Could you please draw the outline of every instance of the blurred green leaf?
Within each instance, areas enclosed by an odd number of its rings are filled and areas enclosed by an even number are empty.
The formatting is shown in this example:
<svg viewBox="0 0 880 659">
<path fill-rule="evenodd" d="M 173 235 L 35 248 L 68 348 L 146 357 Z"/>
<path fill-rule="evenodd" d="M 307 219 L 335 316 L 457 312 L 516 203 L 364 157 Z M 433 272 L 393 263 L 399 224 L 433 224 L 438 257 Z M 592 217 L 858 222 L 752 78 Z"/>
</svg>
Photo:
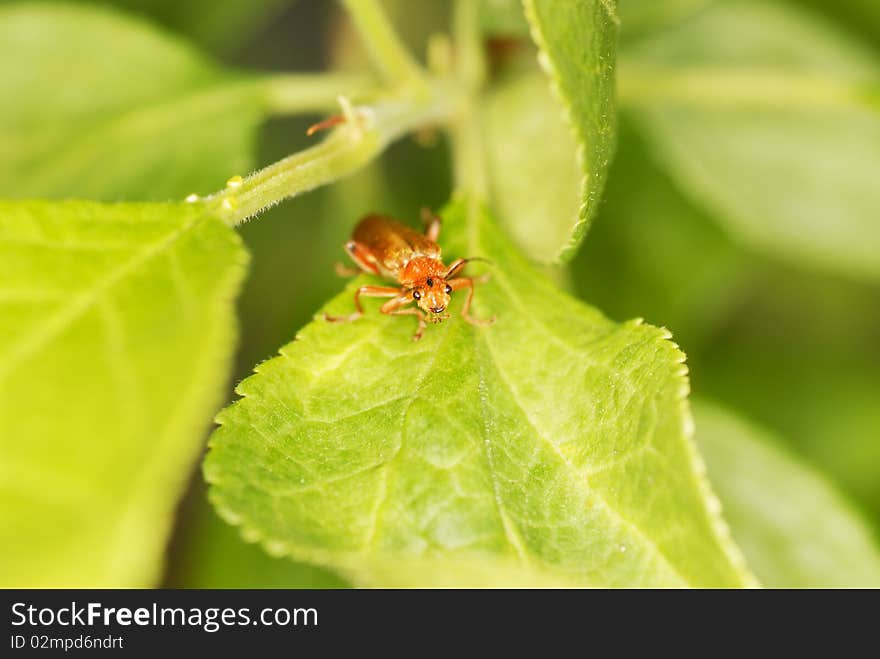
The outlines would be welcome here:
<svg viewBox="0 0 880 659">
<path fill-rule="evenodd" d="M 839 21 L 850 29 L 856 34 L 863 36 L 867 44 L 880 49 L 880 14 L 876 0 L 788 0 L 793 4 L 800 7 L 807 6 L 811 9 L 822 13 Z"/>
<path fill-rule="evenodd" d="M 36 3 L 0 7 L 0 85 L 10 101 L 0 105 L 0 118 L 5 128 L 0 139 L 0 195 L 16 197 L 84 197 L 106 200 L 157 200 L 180 199 L 192 192 L 209 192 L 222 187 L 228 176 L 252 170 L 255 131 L 265 112 L 266 99 L 256 80 L 223 72 L 182 43 L 140 22 L 119 14 L 86 6 Z"/>
<path fill-rule="evenodd" d="M 670 172 L 693 199 L 716 213 L 732 235 L 773 255 L 861 277 L 880 278 L 880 224 L 875 220 L 880 197 L 876 176 L 880 163 L 880 59 L 809 16 L 776 4 L 735 1 L 717 3 L 678 27 L 636 44 L 625 52 L 620 65 L 621 99 L 630 107 Z"/>
<path fill-rule="evenodd" d="M 93 0 L 88 0 L 93 3 L 112 7 L 148 17 L 153 20 L 191 38 L 203 46 L 219 52 L 228 52 L 239 46 L 265 24 L 287 4 L 291 4 L 293 0 L 208 0 Z"/>
<path fill-rule="evenodd" d="M 690 355 L 696 390 L 732 406 L 774 431 L 792 448 L 834 479 L 835 483 L 866 510 L 871 511 L 874 524 L 880 530 L 880 481 L 877 477 L 880 449 L 876 431 L 880 423 L 880 292 L 876 287 L 784 270 L 771 270 L 756 263 L 752 266 L 757 275 L 751 289 L 711 343 L 702 350 Z"/>
<path fill-rule="evenodd" d="M 469 245 L 464 245 L 465 202 L 446 209 L 447 253 L 481 253 L 494 260 L 493 281 L 478 287 L 475 303 L 477 316 L 499 315 L 492 328 L 474 328 L 458 318 L 428 328 L 421 342 L 411 342 L 414 320 L 380 316 L 372 305 L 366 317 L 346 326 L 317 320 L 236 389 L 243 398 L 222 413 L 204 465 L 212 500 L 222 516 L 273 553 L 330 566 L 351 576 L 356 584 L 384 583 L 391 566 L 408 565 L 410 585 L 473 583 L 475 566 L 490 560 L 499 564 L 496 586 L 511 583 L 511 563 L 520 562 L 527 582 L 609 585 L 741 585 L 751 583 L 719 518 L 689 435 L 684 358 L 661 330 L 633 322 L 617 325 L 558 291 L 512 249 L 485 214 L 470 218 Z M 331 314 L 347 313 L 359 279 L 326 306 Z"/>
<path fill-rule="evenodd" d="M 687 200 L 651 156 L 642 139 L 627 121 L 622 121 L 617 155 L 610 171 L 604 203 L 587 240 L 572 264 L 576 291 L 616 319 L 641 316 L 651 323 L 669 327 L 690 354 L 732 312 L 747 289 L 750 278 L 748 258 L 723 233 L 717 223 Z"/>
<path fill-rule="evenodd" d="M 573 264 L 576 290 L 618 319 L 642 314 L 649 322 L 668 326 L 687 349 L 696 390 L 736 407 L 775 431 L 794 450 L 821 468 L 838 486 L 870 512 L 880 529 L 880 483 L 875 475 L 880 453 L 875 430 L 880 424 L 880 314 L 880 295 L 875 286 L 784 267 L 738 249 L 707 214 L 692 206 L 644 150 L 643 143 L 623 121 L 619 153 L 610 174 L 606 201 L 589 238 Z"/>
<path fill-rule="evenodd" d="M 622 36 L 626 37 L 664 28 L 693 14 L 716 0 L 618 0 L 618 11 L 620 18 Z"/>
<path fill-rule="evenodd" d="M 776 447 L 779 442 L 722 408 L 706 402 L 697 402 L 694 406 L 697 442 L 707 462 L 709 476 L 719 495 L 735 539 L 744 552 L 752 569 L 765 585 L 771 587 L 880 587 L 880 551 L 865 524 L 826 480 Z"/>
<path fill-rule="evenodd" d="M 568 260 L 574 255 L 598 207 L 614 147 L 616 120 L 614 77 L 618 18 L 615 13 L 613 0 L 585 0 L 575 3 L 564 0 L 523 0 L 532 35 L 539 49 L 539 60 L 564 111 L 564 115 L 575 139 L 553 145 L 547 137 L 560 138 L 561 129 L 548 127 L 548 136 L 540 140 L 539 121 L 546 121 L 546 117 L 529 117 L 527 113 L 547 108 L 541 97 L 530 99 L 519 90 L 512 90 L 504 101 L 516 106 L 505 109 L 496 106 L 496 115 L 503 110 L 503 120 L 528 133 L 521 135 L 495 133 L 495 139 L 511 139 L 512 145 L 489 145 L 489 153 L 517 155 L 514 164 L 495 159 L 492 181 L 502 220 L 524 252 L 540 260 Z M 558 172 L 543 166 L 560 164 L 569 153 L 576 161 L 583 177 L 579 185 L 580 199 L 576 201 L 577 188 L 557 199 L 553 196 L 559 189 Z M 509 194 L 522 201 L 527 193 L 545 198 L 520 209 L 506 198 Z M 551 160 L 540 159 L 551 147 L 563 151 Z M 511 164 L 529 168 L 525 171 L 511 171 Z M 525 180 L 525 190 L 514 190 L 515 184 Z M 528 215 L 535 210 L 550 214 L 537 216 Z M 566 166 L 563 180 L 567 181 L 570 167 Z M 549 242 L 548 235 L 557 240 L 555 244 Z M 577 144 L 574 153 L 569 146 Z"/>
<path fill-rule="evenodd" d="M 4 586 L 149 586 L 157 580 L 175 505 L 200 450 L 203 433 L 221 396 L 235 336 L 232 302 L 242 279 L 246 255 L 235 232 L 194 206 L 147 204 L 104 205 L 91 202 L 4 202 L 0 202 L 0 385 L 0 463 L 4 517 L 0 538 L 0 583 Z"/>
</svg>

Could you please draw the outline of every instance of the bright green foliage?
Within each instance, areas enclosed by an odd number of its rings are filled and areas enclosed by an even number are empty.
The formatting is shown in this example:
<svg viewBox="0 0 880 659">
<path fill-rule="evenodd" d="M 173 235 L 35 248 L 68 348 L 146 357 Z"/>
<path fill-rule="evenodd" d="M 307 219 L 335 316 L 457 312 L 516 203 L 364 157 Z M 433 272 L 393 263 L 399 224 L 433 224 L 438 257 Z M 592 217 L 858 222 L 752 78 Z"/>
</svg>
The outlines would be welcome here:
<svg viewBox="0 0 880 659">
<path fill-rule="evenodd" d="M 146 204 L 105 205 L 92 202 L 5 202 L 0 202 L 0 430 L 0 507 L 4 511 L 0 537 L 0 583 L 4 586 L 145 586 L 156 583 L 175 505 L 201 447 L 202 433 L 222 394 L 234 338 L 232 301 L 242 278 L 246 256 L 234 231 L 193 206 Z"/>
<path fill-rule="evenodd" d="M 735 539 L 746 555 L 750 566 L 766 586 L 774 587 L 880 587 L 880 551 L 863 522 L 851 509 L 849 505 L 824 479 L 777 448 L 779 441 L 746 423 L 723 409 L 701 401 L 694 406 L 697 442 L 707 461 L 709 474 L 722 502 Z"/>
<path fill-rule="evenodd" d="M 510 247 L 485 214 L 474 211 L 465 230 L 464 203 L 452 205 L 445 214 L 449 254 L 474 253 L 493 258 L 492 281 L 477 288 L 474 314 L 499 317 L 492 328 L 475 328 L 459 319 L 460 294 L 448 322 L 428 327 L 421 342 L 413 343 L 414 319 L 382 317 L 371 304 L 367 315 L 353 324 L 330 324 L 318 318 L 236 390 L 244 398 L 223 412 L 204 467 L 214 504 L 228 521 L 240 525 L 246 538 L 260 540 L 271 553 L 336 567 L 361 584 L 383 584 L 390 565 L 419 565 L 417 583 L 473 583 L 473 566 L 491 558 L 502 566 L 520 563 L 525 582 L 639 586 L 740 585 L 751 583 L 718 515 L 690 438 L 684 358 L 663 330 L 633 322 L 616 324 L 557 290 Z M 329 313 L 350 313 L 352 293 L 359 280 L 326 306 Z M 497 586 L 510 582 L 511 568 L 503 566 Z"/>
<path fill-rule="evenodd" d="M 574 272 L 579 292 L 618 319 L 640 316 L 672 328 L 688 349 L 698 388 L 766 423 L 772 436 L 709 404 L 697 405 L 697 433 L 732 526 L 730 537 L 692 441 L 684 357 L 665 330 L 635 321 L 617 323 L 562 293 L 524 257 L 546 262 L 570 259 L 598 208 L 615 145 L 616 1 L 605 0 L 485 0 L 474 2 L 379 0 L 403 33 L 399 39 L 371 0 L 348 3 L 363 49 L 333 26 L 335 61 L 392 73 L 392 81 L 335 73 L 257 75 L 224 70 L 187 45 L 150 27 L 152 18 L 227 55 L 282 0 L 228 1 L 205 13 L 206 0 L 92 0 L 76 4 L 8 2 L 0 6 L 1 196 L 165 201 L 217 189 L 254 166 L 256 127 L 267 115 L 335 112 L 339 93 L 355 99 L 354 120 L 287 159 L 307 125 L 273 123 L 260 158 L 275 162 L 209 202 L 232 224 L 291 196 L 352 174 L 400 137 L 437 128 L 451 136 L 449 154 L 400 143 L 383 162 L 324 194 L 310 195 L 240 230 L 260 254 L 246 303 L 241 374 L 292 334 L 338 284 L 329 272 L 352 222 L 369 208 L 414 219 L 418 208 L 447 198 L 452 177 L 462 198 L 448 209 L 442 241 L 449 256 L 489 256 L 492 280 L 478 286 L 473 312 L 499 319 L 492 328 L 475 328 L 459 318 L 464 293 L 455 295 L 452 317 L 412 344 L 415 319 L 383 317 L 371 299 L 366 317 L 351 325 L 315 321 L 238 388 L 243 398 L 223 412 L 204 469 L 221 522 L 202 499 L 183 508 L 165 583 L 177 586 L 754 586 L 735 540 L 767 586 L 879 585 L 877 547 L 860 521 L 828 483 L 772 446 L 785 442 L 824 469 L 866 509 L 877 512 L 878 355 L 880 244 L 876 174 L 880 169 L 880 54 L 806 16 L 799 1 L 620 0 L 626 54 L 618 82 L 629 111 L 601 220 Z M 0 202 L 0 586 L 143 586 L 157 584 L 177 505 L 224 389 L 234 336 L 232 305 L 247 259 L 235 233 L 199 205 Z M 874 30 L 873 0 L 842 0 L 825 15 L 857 21 L 863 35 Z M 485 34 L 525 36 L 530 30 L 547 80 L 524 41 L 501 57 L 479 41 Z M 786 267 L 740 248 L 738 240 L 765 254 L 865 278 L 867 284 Z M 294 23 L 282 66 L 316 56 Z M 348 313 L 360 278 L 326 306 L 329 313 Z M 114 4 L 151 19 L 129 18 L 93 4 Z M 490 200 L 498 224 L 465 191 Z M 268 40 L 239 61 L 263 61 Z"/>
<path fill-rule="evenodd" d="M 578 146 L 570 128 L 564 120 L 557 102 L 553 99 L 545 79 L 539 73 L 515 79 L 492 92 L 486 100 L 482 115 L 493 204 L 513 236 L 530 256 L 542 261 L 553 261 L 559 254 L 560 246 L 568 244 L 572 235 L 571 219 L 578 217 L 582 202 L 581 191 L 583 176 L 576 157 Z M 553 148 L 544 148 L 549 143 Z"/>
<path fill-rule="evenodd" d="M 539 47 L 539 61 L 550 78 L 552 89 L 562 105 L 578 146 L 576 157 L 582 173 L 580 209 L 565 212 L 568 194 L 558 201 L 550 199 L 549 194 L 556 191 L 558 172 L 533 166 L 527 171 L 531 180 L 527 190 L 534 195 L 549 195 L 542 207 L 546 210 L 553 209 L 553 215 L 542 217 L 513 215 L 501 217 L 528 254 L 537 246 L 536 257 L 566 261 L 573 256 L 600 202 L 607 171 L 614 149 L 616 118 L 614 79 L 618 21 L 613 0 L 585 0 L 575 3 L 568 0 L 523 0 L 533 39 Z M 548 222 L 562 223 L 567 239 L 549 253 L 544 241 Z M 553 148 L 569 151 L 567 139 L 563 144 L 552 143 L 549 138 L 557 134 L 552 128 L 547 139 L 531 142 L 530 155 Z M 521 116 L 525 108 L 512 108 L 506 118 Z M 553 230 L 552 235 L 559 235 L 561 231 Z M 532 227 L 527 234 L 523 227 Z M 517 162 L 525 160 L 521 154 Z M 521 173 L 516 179 L 524 180 Z"/>
<path fill-rule="evenodd" d="M 107 200 L 179 200 L 191 192 L 207 193 L 220 188 L 232 173 L 246 173 L 253 167 L 255 129 L 262 118 L 264 99 L 252 81 L 221 71 L 189 47 L 139 21 L 96 8 L 44 3 L 12 5 L 0 9 L 0 85 L 7 99 L 0 105 L 0 195 L 8 197 L 79 197 Z"/>
<path fill-rule="evenodd" d="M 733 235 L 772 254 L 851 274 L 875 279 L 880 277 L 880 224 L 875 220 L 880 197 L 876 174 L 880 166 L 880 58 L 799 13 L 771 3 L 732 1 L 718 3 L 675 28 L 634 45 L 622 56 L 620 86 L 622 103 L 630 105 L 667 167 L 693 199 L 713 211 Z"/>
</svg>

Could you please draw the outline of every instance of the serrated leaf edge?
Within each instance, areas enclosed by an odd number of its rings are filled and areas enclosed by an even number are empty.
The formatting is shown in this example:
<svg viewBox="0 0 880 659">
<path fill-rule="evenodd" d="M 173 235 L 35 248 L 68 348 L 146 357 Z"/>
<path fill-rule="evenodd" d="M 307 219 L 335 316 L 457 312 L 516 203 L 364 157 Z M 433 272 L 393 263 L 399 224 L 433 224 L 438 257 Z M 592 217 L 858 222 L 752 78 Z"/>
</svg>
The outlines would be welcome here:
<svg viewBox="0 0 880 659">
<path fill-rule="evenodd" d="M 745 588 L 758 588 L 761 584 L 748 567 L 745 556 L 733 538 L 730 527 L 724 518 L 722 503 L 712 488 L 708 475 L 706 464 L 696 445 L 695 437 L 695 423 L 689 400 L 690 388 L 689 369 L 686 362 L 686 355 L 677 343 L 673 340 L 671 331 L 661 326 L 661 338 L 670 343 L 680 368 L 674 375 L 680 379 L 679 402 L 680 416 L 682 420 L 682 434 L 696 485 L 705 504 L 707 517 L 721 549 L 725 553 L 742 580 Z M 640 324 L 644 320 L 639 317 Z"/>
<path fill-rule="evenodd" d="M 548 54 L 549 50 L 547 42 L 540 28 L 540 24 L 533 4 L 534 0 L 522 0 L 523 9 L 529 26 L 530 36 L 538 48 L 537 59 L 539 66 L 547 76 L 550 90 L 562 109 L 562 116 L 577 144 L 576 155 L 577 164 L 581 174 L 580 194 L 581 202 L 577 212 L 576 221 L 571 230 L 569 239 L 557 252 L 556 256 L 551 259 L 550 263 L 556 265 L 564 264 L 573 258 L 589 227 L 591 220 L 589 213 L 591 199 L 589 193 L 590 176 L 586 166 L 586 137 L 582 134 L 574 117 L 571 106 L 566 100 L 558 81 L 561 77 Z M 620 23 L 615 6 L 607 0 L 599 0 L 616 26 Z"/>
<path fill-rule="evenodd" d="M 706 466 L 699 452 L 694 439 L 695 426 L 689 402 L 690 385 L 685 354 L 672 338 L 672 334 L 667 328 L 657 327 L 656 337 L 662 342 L 668 342 L 673 365 L 677 363 L 680 367 L 671 374 L 680 381 L 677 395 L 682 431 L 682 435 L 694 480 L 700 494 L 709 523 L 720 549 L 728 559 L 746 588 L 760 587 L 760 583 L 747 567 L 745 557 L 733 538 L 729 527 L 722 515 L 722 504 L 714 492 L 708 479 Z M 261 546 L 271 557 L 286 558 L 319 566 L 341 574 L 356 584 L 369 585 L 370 568 L 363 565 L 364 555 L 360 552 L 333 552 L 308 549 L 273 537 L 254 526 L 241 514 L 224 504 L 217 489 L 222 483 L 205 460 L 202 468 L 205 480 L 209 484 L 208 499 L 223 520 L 237 528 L 243 541 Z M 241 398 L 219 412 L 214 419 L 219 426 L 224 425 L 225 413 L 249 396 L 243 384 L 252 377 L 259 375 L 261 363 L 255 367 L 253 373 L 235 387 L 235 391 Z M 636 318 L 618 325 L 644 325 L 643 318 Z M 287 356 L 283 346 L 276 356 L 267 361 Z M 533 569 L 525 560 L 520 565 L 525 572 Z M 209 450 L 213 448 L 216 429 L 208 441 Z M 293 341 L 302 340 L 299 331 Z M 550 577 L 554 576 L 552 570 L 545 573 Z M 314 320 L 321 318 L 319 314 L 314 316 Z M 580 587 L 573 581 L 572 586 Z"/>
</svg>

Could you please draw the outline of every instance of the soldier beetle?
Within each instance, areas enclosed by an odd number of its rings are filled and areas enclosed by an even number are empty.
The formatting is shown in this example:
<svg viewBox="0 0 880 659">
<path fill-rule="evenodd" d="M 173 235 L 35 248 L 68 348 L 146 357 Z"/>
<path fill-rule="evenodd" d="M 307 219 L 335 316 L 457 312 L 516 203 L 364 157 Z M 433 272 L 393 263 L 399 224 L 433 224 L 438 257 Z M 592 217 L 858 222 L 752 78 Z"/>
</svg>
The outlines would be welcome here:
<svg viewBox="0 0 880 659">
<path fill-rule="evenodd" d="M 469 261 L 485 259 L 457 258 L 448 267 L 442 262 L 440 247 L 437 243 L 441 224 L 440 218 L 423 209 L 423 219 L 427 225 L 426 232 L 422 234 L 388 217 L 375 214 L 367 215 L 356 225 L 351 240 L 345 244 L 345 250 L 361 270 L 396 282 L 400 286 L 361 286 L 354 294 L 355 312 L 347 316 L 323 316 L 329 322 L 353 322 L 364 314 L 360 299 L 362 296 L 392 298 L 381 306 L 380 312 L 391 315 L 415 315 L 418 319 L 418 328 L 413 338 L 414 342 L 421 338 L 427 322 L 437 323 L 449 318 L 447 310 L 452 292 L 466 288 L 468 292 L 461 313 L 462 318 L 470 324 L 481 326 L 491 325 L 495 318 L 484 320 L 474 318 L 469 315 L 475 284 L 483 282 L 486 278 L 455 277 Z M 359 270 L 343 271 L 339 274 L 357 274 Z M 405 307 L 414 302 L 417 307 Z"/>
</svg>

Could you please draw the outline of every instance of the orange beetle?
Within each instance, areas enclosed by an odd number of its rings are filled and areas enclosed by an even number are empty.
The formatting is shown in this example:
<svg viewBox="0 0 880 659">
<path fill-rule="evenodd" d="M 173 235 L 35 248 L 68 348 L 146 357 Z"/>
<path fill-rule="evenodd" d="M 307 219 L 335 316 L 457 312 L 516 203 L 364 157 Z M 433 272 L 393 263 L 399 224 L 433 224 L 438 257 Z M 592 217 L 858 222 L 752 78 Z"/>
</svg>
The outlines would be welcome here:
<svg viewBox="0 0 880 659">
<path fill-rule="evenodd" d="M 381 306 L 380 312 L 391 315 L 416 315 L 419 323 L 413 340 L 420 340 L 427 322 L 437 323 L 450 317 L 446 311 L 452 292 L 467 287 L 468 293 L 461 312 L 462 318 L 473 325 L 490 326 L 496 319 L 480 320 L 469 315 L 475 284 L 486 278 L 454 277 L 471 259 L 459 258 L 446 267 L 441 258 L 441 250 L 437 242 L 441 220 L 423 209 L 423 217 L 427 226 L 426 233 L 422 234 L 387 217 L 374 214 L 364 217 L 356 226 L 351 240 L 345 244 L 346 251 L 358 267 L 366 273 L 378 275 L 398 283 L 397 287 L 368 285 L 359 287 L 354 296 L 356 311 L 348 316 L 335 317 L 324 314 L 325 319 L 331 322 L 352 322 L 364 315 L 360 296 L 393 298 Z M 356 269 L 343 274 L 357 274 Z M 418 308 L 405 306 L 414 302 Z"/>
</svg>

